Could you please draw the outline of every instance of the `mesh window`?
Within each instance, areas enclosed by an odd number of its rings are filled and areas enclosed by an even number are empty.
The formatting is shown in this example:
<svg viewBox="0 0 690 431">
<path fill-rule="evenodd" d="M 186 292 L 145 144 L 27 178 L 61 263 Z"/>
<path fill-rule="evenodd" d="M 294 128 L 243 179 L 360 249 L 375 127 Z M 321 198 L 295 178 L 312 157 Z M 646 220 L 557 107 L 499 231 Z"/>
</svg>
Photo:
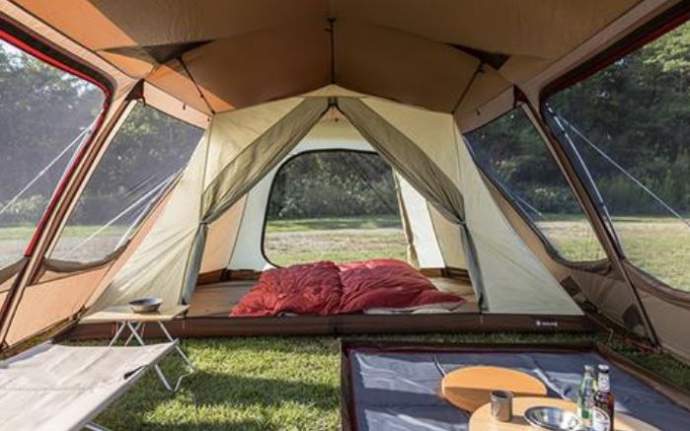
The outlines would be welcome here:
<svg viewBox="0 0 690 431">
<path fill-rule="evenodd" d="M 571 189 L 556 162 L 539 134 L 523 110 L 518 108 L 493 121 L 465 135 L 476 162 L 480 167 L 502 190 L 541 233 L 564 259 L 575 262 L 596 261 L 605 258 L 605 254 L 589 222 L 580 207 Z"/>
<path fill-rule="evenodd" d="M 203 134 L 203 130 L 168 116 L 141 103 L 137 103 L 113 139 L 83 191 L 50 257 L 57 260 L 86 263 L 95 262 L 106 258 L 126 243 L 144 217 L 186 164 Z"/>
<path fill-rule="evenodd" d="M 406 260 L 406 242 L 400 217 L 395 183 L 392 170 L 381 157 L 374 153 L 350 151 L 321 151 L 301 154 L 289 160 L 282 165 L 274 179 L 268 204 L 263 246 L 266 259 L 278 266 L 326 260 L 331 260 L 340 263 L 373 258 L 392 258 Z"/>
<path fill-rule="evenodd" d="M 690 172 L 690 36 L 690 23 L 684 25 L 610 65 L 589 78 L 549 98 L 545 109 L 550 125 L 578 166 L 582 178 L 589 182 L 592 195 L 598 199 L 601 213 L 609 220 L 612 229 L 629 261 L 674 288 L 690 291 Z"/>
<path fill-rule="evenodd" d="M 59 181 L 73 157 L 90 136 L 91 128 L 103 107 L 104 95 L 98 87 L 46 64 L 0 40 L 0 270 L 21 257 Z"/>
</svg>

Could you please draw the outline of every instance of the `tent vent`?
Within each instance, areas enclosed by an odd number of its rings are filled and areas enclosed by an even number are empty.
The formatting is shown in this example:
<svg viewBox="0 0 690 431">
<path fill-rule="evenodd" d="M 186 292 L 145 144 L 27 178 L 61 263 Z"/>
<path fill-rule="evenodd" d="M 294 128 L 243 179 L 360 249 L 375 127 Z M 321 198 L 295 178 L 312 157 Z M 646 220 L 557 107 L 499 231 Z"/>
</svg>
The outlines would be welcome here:
<svg viewBox="0 0 690 431">
<path fill-rule="evenodd" d="M 496 70 L 499 70 L 508 60 L 510 56 L 505 54 L 499 53 L 493 53 L 477 49 L 472 48 L 457 44 L 451 44 L 451 46 L 463 52 L 476 58 L 482 63 L 487 64 Z"/>
<path fill-rule="evenodd" d="M 635 304 L 631 304 L 624 312 L 622 315 L 623 323 L 627 329 L 633 331 L 637 328 L 643 328 L 643 324 L 641 316 Z"/>
</svg>

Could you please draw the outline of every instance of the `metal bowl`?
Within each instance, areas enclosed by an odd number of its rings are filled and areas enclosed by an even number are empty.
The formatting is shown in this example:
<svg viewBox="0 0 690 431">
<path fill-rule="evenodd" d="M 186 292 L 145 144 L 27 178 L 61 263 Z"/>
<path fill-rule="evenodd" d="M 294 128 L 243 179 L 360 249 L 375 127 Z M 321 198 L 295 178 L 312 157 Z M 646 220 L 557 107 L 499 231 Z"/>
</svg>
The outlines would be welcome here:
<svg viewBox="0 0 690 431">
<path fill-rule="evenodd" d="M 129 304 L 133 312 L 138 313 L 148 313 L 157 311 L 162 304 L 162 300 L 159 298 L 150 297 L 148 298 L 144 298 L 131 301 Z"/>
<path fill-rule="evenodd" d="M 525 420 L 535 427 L 545 430 L 552 431 L 573 431 L 581 429 L 581 422 L 576 414 L 572 412 L 555 407 L 538 406 L 527 409 L 524 414 Z"/>
</svg>

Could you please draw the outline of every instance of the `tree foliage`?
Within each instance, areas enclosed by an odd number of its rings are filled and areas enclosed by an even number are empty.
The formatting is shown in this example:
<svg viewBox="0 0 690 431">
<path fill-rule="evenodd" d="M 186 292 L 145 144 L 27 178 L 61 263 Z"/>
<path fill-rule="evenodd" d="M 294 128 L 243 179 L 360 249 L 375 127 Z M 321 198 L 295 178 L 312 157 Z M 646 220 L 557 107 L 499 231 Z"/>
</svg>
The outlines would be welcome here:
<svg viewBox="0 0 690 431">
<path fill-rule="evenodd" d="M 348 151 L 322 151 L 302 154 L 286 162 L 280 169 L 275 178 L 270 197 L 268 211 L 269 218 L 274 219 L 336 217 L 398 214 L 396 190 L 392 170 L 381 157 L 376 154 Z"/>
<path fill-rule="evenodd" d="M 670 215 L 659 203 L 612 163 L 611 159 L 678 212 L 690 212 L 690 96 L 690 25 L 684 25 L 656 41 L 617 61 L 585 80 L 551 97 L 547 103 L 558 115 L 574 126 L 593 144 L 610 158 L 605 157 L 571 129 L 565 128 L 593 177 L 595 183 L 610 208 L 617 214 Z M 514 111 L 468 135 L 479 163 L 520 197 L 541 211 L 563 213 L 578 211 L 574 198 L 542 140 L 520 111 Z M 567 147 L 569 143 L 555 121 L 550 121 L 551 127 Z"/>
</svg>

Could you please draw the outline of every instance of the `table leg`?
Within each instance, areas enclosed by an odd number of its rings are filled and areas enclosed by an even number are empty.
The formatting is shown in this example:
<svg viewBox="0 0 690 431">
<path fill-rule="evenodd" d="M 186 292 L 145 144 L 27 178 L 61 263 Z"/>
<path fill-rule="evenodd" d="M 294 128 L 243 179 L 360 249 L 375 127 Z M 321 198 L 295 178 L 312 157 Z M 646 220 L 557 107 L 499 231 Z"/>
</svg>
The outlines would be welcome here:
<svg viewBox="0 0 690 431">
<path fill-rule="evenodd" d="M 111 340 L 108 345 L 110 347 L 114 345 L 122 333 L 125 327 L 126 326 L 124 322 L 116 322 L 116 326 L 117 328 L 115 334 Z"/>
<path fill-rule="evenodd" d="M 187 365 L 191 370 L 195 370 L 194 366 L 190 360 L 183 351 L 180 346 L 178 342 L 175 346 L 178 353 L 182 358 Z M 159 321 L 158 323 L 162 331 L 168 340 L 171 342 L 177 341 L 172 337 L 163 323 Z"/>
<path fill-rule="evenodd" d="M 138 333 L 141 330 L 140 335 L 143 340 L 143 335 L 145 326 L 145 322 L 138 322 L 134 327 L 134 331 Z M 130 345 L 129 344 L 132 340 L 134 336 L 134 332 L 131 332 L 129 336 L 125 342 L 124 346 Z"/>
<path fill-rule="evenodd" d="M 159 378 L 164 386 L 168 391 L 175 392 L 175 391 L 168 382 L 160 367 L 156 364 L 154 368 Z M 146 344 L 130 321 L 127 321 L 126 324 L 128 328 L 138 343 L 143 346 Z"/>
</svg>

